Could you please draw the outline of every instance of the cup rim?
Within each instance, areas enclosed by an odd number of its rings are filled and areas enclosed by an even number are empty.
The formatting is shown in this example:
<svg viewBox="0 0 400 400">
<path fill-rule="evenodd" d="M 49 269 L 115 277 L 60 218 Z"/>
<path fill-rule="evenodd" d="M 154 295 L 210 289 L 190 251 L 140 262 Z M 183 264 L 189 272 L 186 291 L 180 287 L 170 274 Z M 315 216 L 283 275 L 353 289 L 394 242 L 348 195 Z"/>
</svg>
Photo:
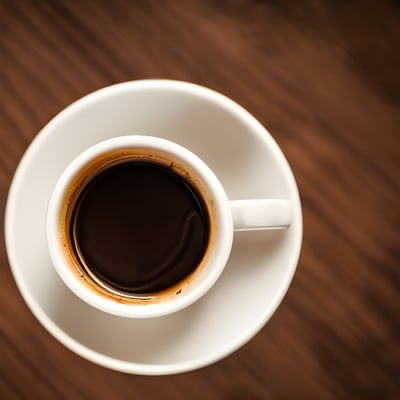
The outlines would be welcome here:
<svg viewBox="0 0 400 400">
<path fill-rule="evenodd" d="M 117 316 L 133 318 L 146 318 L 163 316 L 179 311 L 189 306 L 201 298 L 215 283 L 222 273 L 229 257 L 233 240 L 233 222 L 229 207 L 229 201 L 223 188 L 218 179 L 208 166 L 197 156 L 185 147 L 166 139 L 151 136 L 135 135 L 115 137 L 98 143 L 81 152 L 64 170 L 56 183 L 49 201 L 46 219 L 46 230 L 48 249 L 54 267 L 60 277 L 69 289 L 82 300 L 101 311 Z M 130 148 L 138 148 L 153 151 L 161 151 L 176 158 L 189 165 L 195 172 L 197 177 L 204 183 L 213 208 L 213 224 L 219 228 L 212 230 L 210 245 L 199 267 L 200 271 L 191 280 L 187 285 L 182 287 L 175 296 L 169 296 L 159 301 L 144 301 L 140 303 L 127 304 L 118 300 L 107 298 L 91 289 L 74 273 L 69 261 L 65 256 L 60 238 L 60 213 L 67 196 L 68 189 L 73 183 L 74 178 L 94 159 L 110 152 L 126 150 Z"/>
</svg>

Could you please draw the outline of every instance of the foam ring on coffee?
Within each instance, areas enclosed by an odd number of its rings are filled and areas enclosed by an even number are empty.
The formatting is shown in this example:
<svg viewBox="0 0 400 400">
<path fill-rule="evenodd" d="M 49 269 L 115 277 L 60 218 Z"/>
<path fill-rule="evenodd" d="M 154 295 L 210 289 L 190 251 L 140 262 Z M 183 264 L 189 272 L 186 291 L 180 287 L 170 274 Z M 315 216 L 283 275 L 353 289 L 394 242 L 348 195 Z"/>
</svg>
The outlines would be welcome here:
<svg viewBox="0 0 400 400">
<path fill-rule="evenodd" d="M 170 297 L 178 295 L 184 291 L 195 277 L 202 272 L 202 267 L 208 259 L 217 228 L 215 223 L 213 202 L 205 185 L 192 168 L 184 163 L 179 159 L 164 152 L 154 150 L 150 153 L 148 148 L 128 148 L 107 152 L 95 158 L 75 175 L 65 195 L 60 215 L 60 238 L 64 250 L 64 254 L 72 268 L 73 273 L 80 279 L 82 283 L 96 293 L 119 302 L 129 304 L 137 304 L 157 302 L 162 301 Z M 169 287 L 154 292 L 136 293 L 120 289 L 108 284 L 105 280 L 98 277 L 85 262 L 83 257 L 76 251 L 76 247 L 70 233 L 72 229 L 75 207 L 82 192 L 92 179 L 105 171 L 118 164 L 123 164 L 128 162 L 140 162 L 153 163 L 171 171 L 186 182 L 199 194 L 208 218 L 208 240 L 201 259 L 196 267 L 184 277 Z"/>
</svg>

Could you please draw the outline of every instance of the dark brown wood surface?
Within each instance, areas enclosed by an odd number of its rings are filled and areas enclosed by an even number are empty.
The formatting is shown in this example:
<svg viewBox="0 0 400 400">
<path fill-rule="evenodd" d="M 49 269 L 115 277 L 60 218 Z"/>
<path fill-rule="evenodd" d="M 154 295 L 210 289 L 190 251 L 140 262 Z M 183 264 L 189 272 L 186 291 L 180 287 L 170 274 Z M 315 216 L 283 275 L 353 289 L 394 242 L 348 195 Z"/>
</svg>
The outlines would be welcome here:
<svg viewBox="0 0 400 400">
<path fill-rule="evenodd" d="M 304 243 L 298 270 L 286 298 L 278 311 L 260 333 L 239 351 L 214 365 L 193 372 L 167 377 L 147 377 L 122 374 L 91 364 L 66 349 L 44 330 L 27 308 L 14 283 L 6 255 L 3 230 L 0 235 L 0 399 L 257 399 L 400 399 L 400 393 L 400 110 L 400 6 L 393 1 L 214 1 L 89 1 L 42 1 L 0 0 L 0 205 L 2 226 L 8 189 L 14 172 L 23 153 L 41 127 L 68 104 L 93 90 L 117 82 L 142 78 L 170 78 L 192 81 L 215 89 L 233 98 L 264 123 L 286 154 L 298 182 L 304 210 Z"/>
</svg>

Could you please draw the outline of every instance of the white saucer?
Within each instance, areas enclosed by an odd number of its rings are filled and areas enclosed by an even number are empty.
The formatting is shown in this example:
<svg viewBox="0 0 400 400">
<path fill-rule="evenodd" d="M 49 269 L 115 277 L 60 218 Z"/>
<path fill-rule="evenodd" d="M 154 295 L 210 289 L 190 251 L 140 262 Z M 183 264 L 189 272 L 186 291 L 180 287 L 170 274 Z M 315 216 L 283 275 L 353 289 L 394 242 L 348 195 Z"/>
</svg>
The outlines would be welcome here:
<svg viewBox="0 0 400 400">
<path fill-rule="evenodd" d="M 154 81 L 154 90 L 149 90 L 149 81 L 138 81 L 109 88 L 86 97 L 65 110 L 43 129 L 28 148 L 15 174 L 9 195 L 6 212 L 6 241 L 10 264 L 20 292 L 35 316 L 49 332 L 63 344 L 81 356 L 101 365 L 124 372 L 155 375 L 188 371 L 210 364 L 230 354 L 252 338 L 264 325 L 276 309 L 286 292 L 296 268 L 301 246 L 302 230 L 301 208 L 296 185 L 288 164 L 272 138 L 248 113 L 226 98 L 209 90 L 189 84 L 166 81 Z M 230 199 L 274 197 L 291 199 L 293 206 L 293 223 L 289 230 L 277 231 L 236 232 L 230 260 L 222 276 L 209 293 L 193 306 L 170 316 L 148 319 L 129 319 L 112 316 L 93 309 L 70 292 L 60 279 L 51 264 L 46 244 L 45 229 L 46 207 L 53 187 L 60 173 L 76 155 L 91 145 L 111 137 L 136 133 L 163 137 L 185 146 L 203 159 L 219 177 Z M 224 102 L 230 104 L 231 110 L 224 109 Z"/>
</svg>

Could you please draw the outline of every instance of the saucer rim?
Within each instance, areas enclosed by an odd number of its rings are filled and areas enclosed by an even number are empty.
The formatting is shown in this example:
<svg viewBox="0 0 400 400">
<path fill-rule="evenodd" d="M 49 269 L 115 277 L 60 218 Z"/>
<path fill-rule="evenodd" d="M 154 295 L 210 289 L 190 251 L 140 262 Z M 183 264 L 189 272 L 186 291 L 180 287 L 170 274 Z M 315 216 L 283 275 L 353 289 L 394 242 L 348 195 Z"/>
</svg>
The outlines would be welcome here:
<svg viewBox="0 0 400 400">
<path fill-rule="evenodd" d="M 265 127 L 245 109 L 233 100 L 224 95 L 213 90 L 196 84 L 181 81 L 144 79 L 144 80 L 122 82 L 95 91 L 77 100 L 59 113 L 43 127 L 30 143 L 18 164 L 11 182 L 5 208 L 5 236 L 6 250 L 9 260 L 10 268 L 19 291 L 28 307 L 39 322 L 50 334 L 66 347 L 81 357 L 101 366 L 125 373 L 144 375 L 167 375 L 192 371 L 214 363 L 235 352 L 255 336 L 275 313 L 287 292 L 295 274 L 300 256 L 303 236 L 303 224 L 299 191 L 293 173 L 287 160 L 279 146 Z M 34 161 L 37 149 L 53 132 L 51 126 L 79 106 L 81 102 L 96 100 L 98 95 L 104 93 L 108 96 L 108 91 L 130 90 L 132 85 L 147 87 L 151 86 L 193 91 L 194 90 L 210 99 L 219 103 L 223 102 L 231 109 L 239 110 L 241 117 L 245 117 L 253 127 L 252 131 L 265 141 L 278 157 L 293 194 L 294 208 L 297 214 L 297 223 L 291 259 L 288 263 L 287 272 L 282 284 L 277 290 L 272 301 L 273 306 L 265 308 L 264 312 L 259 314 L 258 318 L 244 334 L 230 341 L 217 352 L 203 357 L 197 357 L 187 361 L 167 364 L 149 364 L 126 361 L 108 356 L 98 352 L 84 345 L 65 332 L 49 317 L 30 292 L 27 284 L 22 275 L 22 271 L 18 266 L 18 258 L 13 245 L 14 229 L 12 221 L 16 211 L 16 197 L 25 177 L 25 171 L 29 164 Z"/>
</svg>

